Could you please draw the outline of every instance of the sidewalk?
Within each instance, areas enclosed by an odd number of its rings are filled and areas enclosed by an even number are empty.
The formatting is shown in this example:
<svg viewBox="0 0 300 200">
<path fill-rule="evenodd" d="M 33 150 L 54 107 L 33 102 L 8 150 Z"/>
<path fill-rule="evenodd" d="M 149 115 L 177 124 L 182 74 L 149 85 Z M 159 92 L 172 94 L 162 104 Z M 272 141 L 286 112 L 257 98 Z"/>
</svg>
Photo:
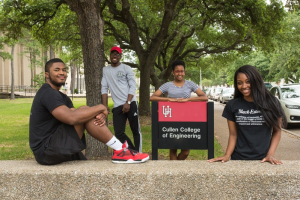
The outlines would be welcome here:
<svg viewBox="0 0 300 200">
<path fill-rule="evenodd" d="M 27 93 L 29 92 L 25 93 L 24 91 L 21 92 L 17 91 L 16 90 L 15 95 L 19 95 L 25 97 L 25 96 L 28 97 L 34 97 L 36 93 Z M 78 97 L 85 98 L 86 96 L 86 94 L 85 93 L 81 94 L 74 94 L 68 93 L 67 96 L 69 96 L 71 99 L 72 95 L 74 97 Z M 136 94 L 136 97 L 139 97 L 139 94 Z M 109 92 L 108 96 L 110 97 L 111 95 Z M 151 97 L 151 94 L 150 95 Z"/>
<path fill-rule="evenodd" d="M 279 159 L 280 160 L 300 160 L 300 139 L 284 131 L 282 131 L 281 138 L 280 142 L 275 153 L 275 158 Z M 222 148 L 222 149 L 225 153 L 227 146 L 228 142 L 229 132 L 228 128 L 227 121 L 226 119 L 222 117 L 222 114 L 225 104 L 221 104 L 215 101 L 214 106 L 214 131 L 215 137 L 220 144 Z"/>
</svg>

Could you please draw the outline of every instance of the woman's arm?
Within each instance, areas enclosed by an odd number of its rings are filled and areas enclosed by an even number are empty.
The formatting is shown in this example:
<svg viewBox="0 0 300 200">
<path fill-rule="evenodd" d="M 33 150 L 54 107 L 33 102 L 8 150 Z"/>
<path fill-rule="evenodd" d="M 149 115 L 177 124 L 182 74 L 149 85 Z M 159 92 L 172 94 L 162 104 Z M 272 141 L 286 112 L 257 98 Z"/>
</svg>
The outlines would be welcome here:
<svg viewBox="0 0 300 200">
<path fill-rule="evenodd" d="M 277 148 L 278 145 L 281 138 L 281 122 L 282 118 L 280 118 L 279 121 L 279 128 L 277 127 L 273 127 L 273 130 L 271 140 L 270 147 L 268 152 L 266 156 L 261 162 L 265 162 L 266 161 L 271 163 L 272 164 L 282 164 L 282 162 L 281 161 L 276 159 L 273 157 Z"/>
<path fill-rule="evenodd" d="M 193 97 L 187 98 L 187 101 L 208 101 L 208 99 L 205 93 L 199 88 L 194 92 L 197 94 L 197 97 Z"/>
<path fill-rule="evenodd" d="M 221 162 L 223 163 L 229 160 L 235 148 L 237 137 L 237 131 L 236 127 L 235 122 L 228 120 L 227 119 L 229 130 L 229 135 L 228 144 L 225 155 L 221 157 L 215 158 L 208 160 L 208 162 L 222 161 Z"/>
<path fill-rule="evenodd" d="M 162 93 L 158 88 L 158 90 L 154 92 L 151 96 L 149 100 L 152 101 L 177 101 L 177 100 L 173 98 L 163 97 L 159 97 L 163 94 Z"/>
</svg>

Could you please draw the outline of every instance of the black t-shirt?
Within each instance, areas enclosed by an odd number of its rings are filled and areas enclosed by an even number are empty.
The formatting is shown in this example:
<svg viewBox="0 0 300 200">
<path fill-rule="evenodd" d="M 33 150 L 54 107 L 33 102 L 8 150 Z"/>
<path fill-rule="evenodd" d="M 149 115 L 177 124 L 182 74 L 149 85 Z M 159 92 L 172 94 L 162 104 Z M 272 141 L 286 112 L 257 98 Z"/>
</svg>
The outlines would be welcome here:
<svg viewBox="0 0 300 200">
<path fill-rule="evenodd" d="M 263 159 L 266 155 L 270 147 L 272 127 L 269 127 L 265 122 L 262 114 L 254 103 L 246 101 L 244 98 L 237 98 L 229 101 L 226 105 L 223 112 L 222 116 L 231 121 L 235 122 L 237 130 L 237 140 L 236 145 L 234 151 L 231 156 L 231 159 L 236 160 L 256 160 Z"/>
<path fill-rule="evenodd" d="M 38 91 L 33 101 L 30 115 L 29 130 L 29 139 L 30 147 L 35 155 L 39 156 L 43 153 L 44 149 L 44 144 L 51 135 L 55 132 L 58 127 L 62 122 L 56 119 L 51 113 L 57 106 L 65 105 L 70 108 L 73 108 L 73 104 L 69 97 L 62 93 L 52 88 L 49 84 L 45 83 Z"/>
</svg>

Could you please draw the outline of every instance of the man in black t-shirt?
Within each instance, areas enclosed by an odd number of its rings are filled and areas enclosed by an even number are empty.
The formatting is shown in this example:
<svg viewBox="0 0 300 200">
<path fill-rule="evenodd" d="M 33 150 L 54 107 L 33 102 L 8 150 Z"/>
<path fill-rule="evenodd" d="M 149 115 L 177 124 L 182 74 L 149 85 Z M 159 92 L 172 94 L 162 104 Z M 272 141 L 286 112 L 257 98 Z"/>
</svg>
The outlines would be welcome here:
<svg viewBox="0 0 300 200">
<path fill-rule="evenodd" d="M 64 85 L 67 77 L 66 68 L 62 60 L 56 58 L 48 61 L 45 66 L 45 74 L 46 82 L 39 90 L 34 98 L 30 114 L 29 135 L 29 143 L 37 162 L 41 164 L 48 165 L 58 164 L 65 161 L 78 160 L 86 160 L 81 151 L 86 148 L 84 131 L 87 130 L 90 135 L 114 149 L 114 154 L 112 158 L 114 163 L 139 163 L 147 161 L 149 158 L 148 154 L 139 153 L 129 149 L 127 143 L 122 144 L 119 140 L 115 138 L 105 124 L 105 119 L 108 113 L 106 107 L 101 104 L 91 107 L 86 106 L 75 109 L 69 97 L 59 91 L 62 85 Z"/>
</svg>

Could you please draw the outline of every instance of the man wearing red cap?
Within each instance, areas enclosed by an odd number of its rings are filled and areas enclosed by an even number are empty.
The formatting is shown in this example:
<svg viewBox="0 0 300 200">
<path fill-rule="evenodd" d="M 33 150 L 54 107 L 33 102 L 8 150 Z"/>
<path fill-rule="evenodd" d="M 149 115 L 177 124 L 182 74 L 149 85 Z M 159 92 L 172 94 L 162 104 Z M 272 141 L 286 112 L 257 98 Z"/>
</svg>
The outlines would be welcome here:
<svg viewBox="0 0 300 200">
<path fill-rule="evenodd" d="M 103 105 L 105 105 L 109 111 L 107 104 L 107 100 L 108 88 L 111 92 L 111 94 L 114 105 L 112 110 L 113 114 L 113 122 L 115 134 L 118 139 L 124 143 L 126 140 L 130 148 L 137 150 L 135 151 L 141 152 L 142 146 L 142 139 L 138 115 L 138 105 L 137 100 L 135 95 L 136 89 L 136 83 L 134 74 L 130 66 L 124 64 L 120 62 L 122 56 L 122 52 L 121 48 L 115 46 L 110 49 L 110 56 L 111 64 L 103 68 L 102 89 L 101 87 L 102 99 Z M 134 145 L 125 132 L 126 123 L 127 119 L 128 119 L 133 135 L 134 141 Z"/>
</svg>

